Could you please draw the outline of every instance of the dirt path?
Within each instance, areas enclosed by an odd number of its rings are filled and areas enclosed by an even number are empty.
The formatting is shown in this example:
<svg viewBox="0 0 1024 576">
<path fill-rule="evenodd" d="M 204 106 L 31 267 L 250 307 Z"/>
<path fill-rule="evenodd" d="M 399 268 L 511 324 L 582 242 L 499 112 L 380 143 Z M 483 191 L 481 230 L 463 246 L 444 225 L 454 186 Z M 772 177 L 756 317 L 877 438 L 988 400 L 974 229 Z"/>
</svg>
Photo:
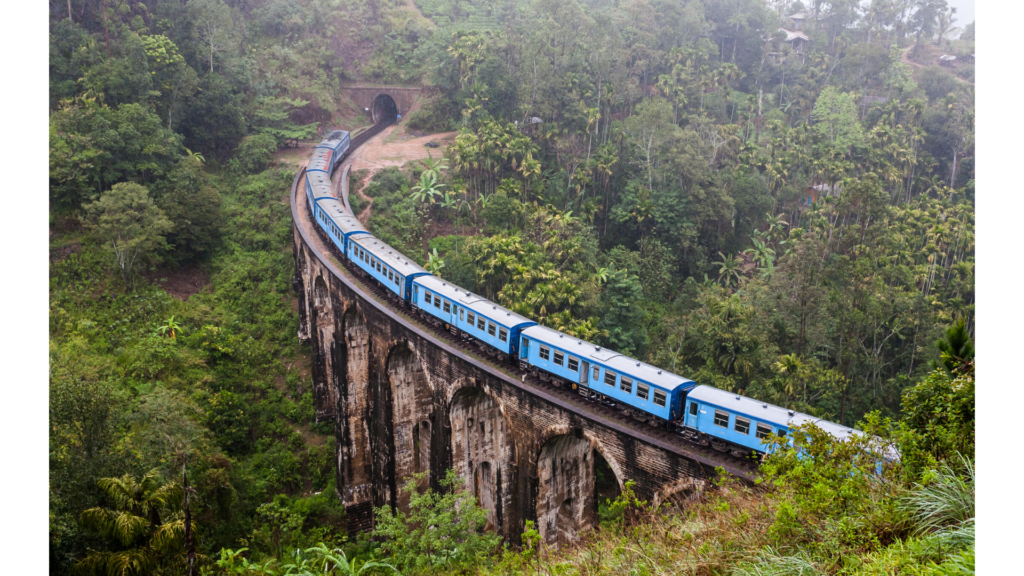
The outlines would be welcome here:
<svg viewBox="0 0 1024 576">
<path fill-rule="evenodd" d="M 367 170 L 357 194 L 367 204 L 356 218 L 365 226 L 371 217 L 373 200 L 363 192 L 375 173 L 386 167 L 400 167 L 411 161 L 424 160 L 429 157 L 440 158 L 457 133 L 451 132 L 420 136 L 406 132 L 404 124 L 398 124 L 387 128 L 358 148 L 336 168 L 335 173 L 341 175 L 346 164 L 351 166 L 350 171 Z M 432 149 L 423 145 L 431 141 L 435 141 L 441 146 Z M 334 188 L 336 195 L 340 196 L 340 182 L 336 182 Z"/>
<path fill-rule="evenodd" d="M 913 68 L 918 70 L 930 67 L 910 60 L 909 53 L 913 48 L 913 44 L 902 51 L 901 60 Z M 973 83 L 957 76 L 955 72 L 951 72 L 951 75 L 960 82 L 973 86 L 976 85 Z"/>
</svg>

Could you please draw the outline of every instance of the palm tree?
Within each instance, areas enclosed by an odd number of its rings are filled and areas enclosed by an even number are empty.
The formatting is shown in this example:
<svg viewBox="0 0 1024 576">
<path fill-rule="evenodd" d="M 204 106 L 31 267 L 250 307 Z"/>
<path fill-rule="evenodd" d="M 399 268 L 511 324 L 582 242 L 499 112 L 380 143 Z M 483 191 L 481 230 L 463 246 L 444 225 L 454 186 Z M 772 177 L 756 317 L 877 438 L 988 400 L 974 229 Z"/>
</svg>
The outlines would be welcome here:
<svg viewBox="0 0 1024 576">
<path fill-rule="evenodd" d="M 303 571 L 295 573 L 297 574 L 314 576 L 327 575 L 336 575 L 359 576 L 368 571 L 372 571 L 376 568 L 388 569 L 397 574 L 398 570 L 393 566 L 385 562 L 363 561 L 360 565 L 356 558 L 349 560 L 342 549 L 330 549 L 322 542 L 315 546 L 305 550 L 305 554 L 312 556 L 312 560 L 308 562 L 313 570 L 307 570 L 305 559 L 300 567 L 296 567 Z"/>
<path fill-rule="evenodd" d="M 435 204 L 437 196 L 441 194 L 440 189 L 446 185 L 439 182 L 436 175 L 432 172 L 424 172 L 421 176 L 420 184 L 411 189 L 412 193 L 412 198 L 419 203 L 425 203 L 429 201 L 430 204 Z"/>
<path fill-rule="evenodd" d="M 421 162 L 425 169 L 424 174 L 429 174 L 435 177 L 435 179 L 440 179 L 442 170 L 447 170 L 448 166 L 443 158 L 434 160 L 428 150 L 428 159 Z"/>
<path fill-rule="evenodd" d="M 950 7 L 944 11 L 939 11 L 937 19 L 937 33 L 936 46 L 941 45 L 943 38 L 960 30 L 959 27 L 953 26 L 957 19 L 956 17 L 957 7 Z"/>
<path fill-rule="evenodd" d="M 184 491 L 175 483 L 162 483 L 154 469 L 137 481 L 130 474 L 117 478 L 104 478 L 97 481 L 100 487 L 114 504 L 114 509 L 96 507 L 84 511 L 80 518 L 83 526 L 111 542 L 112 551 L 92 551 L 76 565 L 76 571 L 84 574 L 110 576 L 130 576 L 159 573 L 169 568 L 168 573 L 180 573 L 184 572 L 183 551 L 184 521 L 179 510 Z"/>
<path fill-rule="evenodd" d="M 935 368 L 943 368 L 950 374 L 968 369 L 974 362 L 974 349 L 972 340 L 966 327 L 966 319 L 962 317 L 946 330 L 945 337 L 935 343 L 941 354 L 939 361 L 934 363 Z"/>
<path fill-rule="evenodd" d="M 775 255 L 775 251 L 764 242 L 756 238 L 752 238 L 755 247 L 743 251 L 744 253 L 750 255 L 757 265 L 771 273 L 773 269 Z"/>
<path fill-rule="evenodd" d="M 806 398 L 806 382 L 804 379 L 807 367 L 796 354 L 787 354 L 779 357 L 779 360 L 774 363 L 772 367 L 775 372 L 782 376 L 787 399 L 792 398 L 795 392 L 795 380 L 800 379 L 804 385 L 804 394 Z"/>
<path fill-rule="evenodd" d="M 721 252 L 717 252 L 723 260 L 715 263 L 719 265 L 719 271 L 718 280 L 722 282 L 725 287 L 731 286 L 734 282 L 738 284 L 740 277 L 740 270 L 742 262 L 731 254 L 727 257 Z"/>
</svg>

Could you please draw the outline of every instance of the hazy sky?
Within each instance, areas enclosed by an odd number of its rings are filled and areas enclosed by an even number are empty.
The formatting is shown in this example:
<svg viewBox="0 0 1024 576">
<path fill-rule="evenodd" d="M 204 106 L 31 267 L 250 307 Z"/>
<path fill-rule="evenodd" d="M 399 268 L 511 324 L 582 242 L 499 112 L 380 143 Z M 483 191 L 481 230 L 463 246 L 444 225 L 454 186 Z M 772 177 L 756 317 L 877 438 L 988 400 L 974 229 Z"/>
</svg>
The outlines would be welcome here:
<svg viewBox="0 0 1024 576">
<path fill-rule="evenodd" d="M 962 28 L 975 20 L 975 0 L 947 0 L 949 6 L 957 8 L 957 19 L 956 26 Z"/>
</svg>

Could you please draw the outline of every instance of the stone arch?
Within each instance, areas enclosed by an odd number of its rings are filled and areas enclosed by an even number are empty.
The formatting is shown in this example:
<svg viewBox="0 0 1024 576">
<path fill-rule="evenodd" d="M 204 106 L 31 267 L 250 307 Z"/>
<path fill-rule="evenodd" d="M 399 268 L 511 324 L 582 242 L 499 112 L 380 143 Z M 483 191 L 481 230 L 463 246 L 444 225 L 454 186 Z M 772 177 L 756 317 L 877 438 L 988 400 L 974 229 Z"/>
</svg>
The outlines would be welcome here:
<svg viewBox="0 0 1024 576">
<path fill-rule="evenodd" d="M 556 436 L 582 433 L 582 435 L 589 443 L 592 449 L 596 452 L 607 462 L 613 473 L 617 484 L 620 490 L 624 488 L 624 484 L 626 477 L 619 462 L 615 459 L 609 456 L 607 449 L 601 441 L 588 430 L 579 431 L 571 426 L 563 424 L 548 426 L 538 437 L 538 445 L 542 446 Z M 534 456 L 539 457 L 539 450 Z M 538 462 L 534 460 L 534 466 Z"/>
<path fill-rule="evenodd" d="M 666 503 L 676 506 L 680 506 L 683 502 L 695 500 L 701 496 L 708 485 L 708 479 L 688 476 L 676 480 L 668 484 L 661 489 L 655 492 L 653 503 L 656 507 Z"/>
<path fill-rule="evenodd" d="M 339 346 L 344 368 L 343 378 L 338 378 L 345 384 L 340 387 L 335 424 L 336 454 L 336 488 L 348 515 L 364 523 L 372 516 L 372 470 L 370 416 L 370 368 L 371 356 L 369 330 L 364 316 L 356 306 L 349 306 L 344 313 L 342 323 L 342 340 Z"/>
<path fill-rule="evenodd" d="M 435 431 L 435 414 L 432 390 L 425 367 L 412 347 L 405 341 L 393 347 L 388 355 L 385 372 L 391 395 L 391 416 L 393 424 L 393 440 L 394 478 L 398 489 L 397 504 L 401 510 L 408 510 L 408 496 L 400 491 L 408 476 L 425 471 L 431 479 L 438 472 L 431 469 Z M 424 433 L 424 427 L 430 427 Z"/>
<path fill-rule="evenodd" d="M 313 283 L 310 304 L 310 327 L 311 345 L 314 349 L 313 378 L 313 391 L 316 415 L 318 421 L 328 420 L 334 417 L 339 395 L 338 375 L 336 368 L 336 354 L 335 343 L 337 326 L 331 292 L 323 276 L 318 274 Z"/>
<path fill-rule="evenodd" d="M 371 110 L 371 116 L 375 124 L 383 121 L 389 121 L 395 119 L 399 113 L 397 104 L 390 94 L 383 93 L 375 96 Z"/>
<path fill-rule="evenodd" d="M 509 535 L 510 531 L 505 519 L 512 506 L 515 462 L 517 452 L 511 424 L 505 414 L 503 403 L 486 389 L 474 386 L 475 381 L 468 379 L 456 383 L 455 390 L 449 402 L 449 416 L 451 424 L 451 441 L 452 467 L 466 482 L 466 488 L 472 492 L 487 511 L 488 525 L 500 534 Z"/>
<path fill-rule="evenodd" d="M 591 443 L 580 430 L 573 430 L 569 433 L 552 436 L 542 443 L 536 459 L 537 481 L 536 508 L 537 526 L 543 540 L 550 545 L 559 546 L 576 541 L 580 531 L 594 525 L 597 519 L 594 485 L 594 449 Z"/>
</svg>

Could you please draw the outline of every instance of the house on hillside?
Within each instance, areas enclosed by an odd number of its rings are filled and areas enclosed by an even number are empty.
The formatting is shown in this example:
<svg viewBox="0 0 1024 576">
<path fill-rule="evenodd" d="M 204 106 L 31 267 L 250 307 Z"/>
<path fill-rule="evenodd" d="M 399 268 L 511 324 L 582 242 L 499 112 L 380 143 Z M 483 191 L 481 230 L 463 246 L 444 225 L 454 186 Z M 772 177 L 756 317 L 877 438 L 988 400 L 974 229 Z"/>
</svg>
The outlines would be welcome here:
<svg viewBox="0 0 1024 576">
<path fill-rule="evenodd" d="M 834 188 L 827 184 L 816 184 L 805 189 L 803 205 L 810 206 L 821 198 L 830 196 L 841 191 L 841 184 L 837 184 Z"/>
<path fill-rule="evenodd" d="M 957 68 L 957 57 L 953 55 L 944 54 L 938 57 L 938 64 L 945 67 L 952 68 Z"/>
<path fill-rule="evenodd" d="M 772 39 L 775 50 L 768 52 L 774 63 L 779 63 L 783 58 L 783 54 L 781 49 L 781 43 L 789 44 L 792 53 L 800 55 L 802 61 L 806 50 L 810 42 L 809 37 L 801 32 L 780 28 L 778 34 L 774 37 L 781 38 L 780 43 Z"/>
<path fill-rule="evenodd" d="M 810 19 L 809 15 L 805 11 L 800 11 L 790 16 L 789 19 L 791 23 L 790 26 L 794 31 L 800 31 L 805 29 L 805 25 Z"/>
</svg>

